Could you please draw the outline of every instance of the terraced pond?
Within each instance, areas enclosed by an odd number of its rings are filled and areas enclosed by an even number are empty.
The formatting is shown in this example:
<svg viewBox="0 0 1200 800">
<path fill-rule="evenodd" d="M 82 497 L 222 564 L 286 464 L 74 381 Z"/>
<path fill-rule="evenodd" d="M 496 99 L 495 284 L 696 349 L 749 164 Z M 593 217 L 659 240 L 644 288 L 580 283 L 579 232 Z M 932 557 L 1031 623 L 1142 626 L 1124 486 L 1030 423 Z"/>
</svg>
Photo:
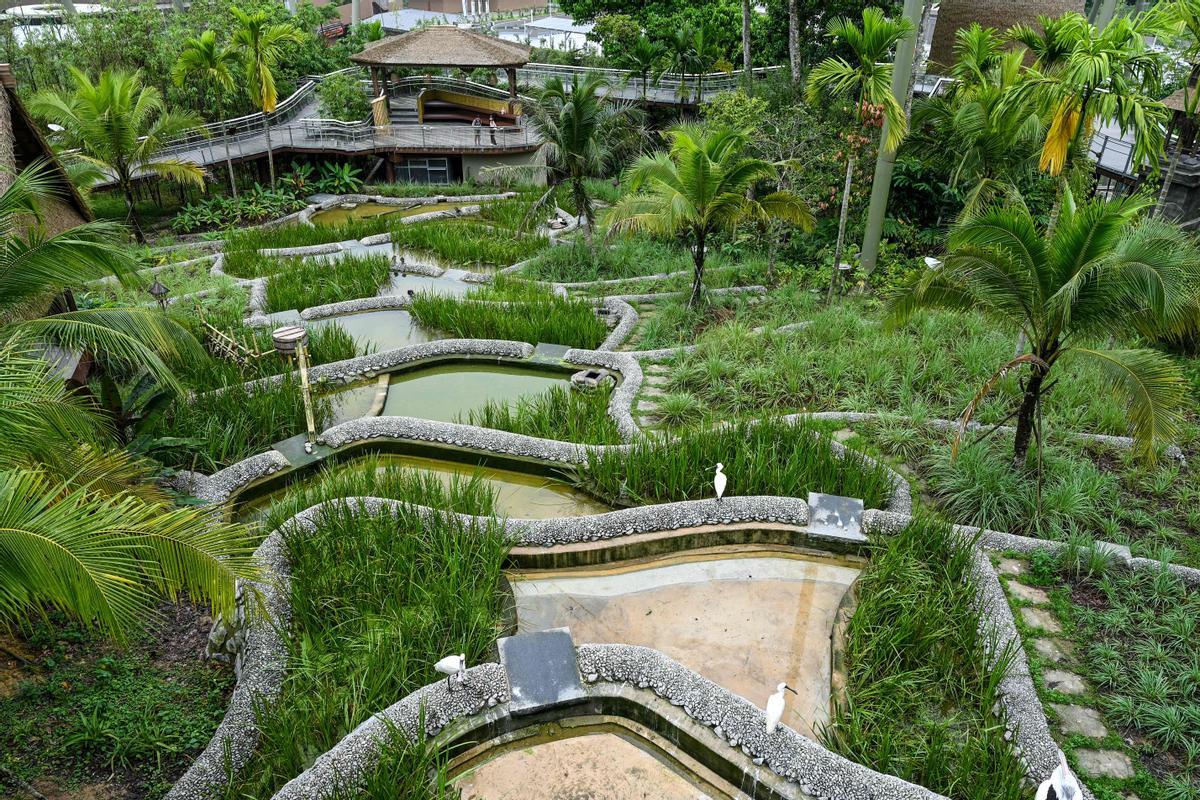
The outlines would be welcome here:
<svg viewBox="0 0 1200 800">
<path fill-rule="evenodd" d="M 554 386 L 569 386 L 569 372 L 553 371 L 521 365 L 486 363 L 462 363 L 450 365 L 437 366 L 399 373 L 393 376 L 382 416 L 405 416 L 450 422 L 465 418 L 470 411 L 479 409 L 489 402 L 514 403 L 520 398 L 539 394 Z"/>
<path fill-rule="evenodd" d="M 336 225 L 343 224 L 351 220 L 374 218 L 382 216 L 407 217 L 431 212 L 462 208 L 467 206 L 478 205 L 478 203 L 438 203 L 407 206 L 370 202 L 338 206 L 311 215 L 310 221 L 315 225 Z"/>
</svg>

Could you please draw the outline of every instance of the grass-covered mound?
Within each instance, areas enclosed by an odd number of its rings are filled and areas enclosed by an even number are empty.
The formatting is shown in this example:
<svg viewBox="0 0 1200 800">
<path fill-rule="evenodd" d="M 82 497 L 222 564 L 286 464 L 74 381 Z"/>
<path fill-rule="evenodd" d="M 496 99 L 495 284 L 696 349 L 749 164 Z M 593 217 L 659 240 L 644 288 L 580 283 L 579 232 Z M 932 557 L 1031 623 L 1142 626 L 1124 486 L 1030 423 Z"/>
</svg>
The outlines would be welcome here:
<svg viewBox="0 0 1200 800">
<path fill-rule="evenodd" d="M 856 585 L 857 605 L 845 634 L 846 690 L 835 700 L 831 721 L 821 734 L 825 745 L 851 760 L 921 785 L 955 800 L 1018 800 L 1030 796 L 1020 761 L 1007 742 L 1005 728 L 992 712 L 1008 657 L 1005 652 L 994 667 L 988 667 L 984 636 L 979 632 L 969 545 L 953 535 L 948 524 L 918 518 L 897 534 L 878 543 Z"/>
<path fill-rule="evenodd" d="M 559 386 L 554 386 L 542 394 L 518 398 L 515 404 L 491 401 L 481 408 L 470 411 L 465 419 L 459 420 L 472 425 L 542 438 L 589 444 L 619 444 L 622 440 L 616 425 L 607 412 L 611 389 L 606 387 L 587 393 Z"/>
<path fill-rule="evenodd" d="M 267 281 L 266 312 L 271 313 L 292 309 L 299 310 L 314 306 L 376 296 L 390 278 L 390 259 L 384 255 L 355 255 L 345 254 L 335 259 L 306 259 L 293 262 L 286 269 L 275 274 Z"/>
<path fill-rule="evenodd" d="M 605 451 L 591 455 L 579 469 L 579 480 L 585 489 L 613 504 L 653 504 L 713 497 L 712 480 L 716 463 L 723 463 L 729 481 L 727 495 L 773 495 L 806 498 L 810 491 L 862 498 L 867 508 L 884 508 L 892 492 L 891 473 L 883 464 L 871 463 L 853 450 L 840 457 L 834 454 L 830 437 L 803 423 L 789 424 L 774 419 L 757 424 L 745 423 L 686 432 L 676 438 L 640 438 L 626 450 Z"/>
</svg>

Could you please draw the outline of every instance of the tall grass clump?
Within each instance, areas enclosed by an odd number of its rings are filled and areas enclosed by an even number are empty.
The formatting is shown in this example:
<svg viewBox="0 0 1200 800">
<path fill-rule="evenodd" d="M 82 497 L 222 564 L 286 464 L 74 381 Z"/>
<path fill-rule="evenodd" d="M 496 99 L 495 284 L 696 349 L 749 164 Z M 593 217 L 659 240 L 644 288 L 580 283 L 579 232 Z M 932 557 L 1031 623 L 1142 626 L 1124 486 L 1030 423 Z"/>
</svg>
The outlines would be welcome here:
<svg viewBox="0 0 1200 800">
<path fill-rule="evenodd" d="M 524 266 L 522 273 L 525 277 L 554 282 L 577 282 L 626 278 L 668 273 L 692 269 L 691 257 L 684 248 L 644 237 L 616 240 L 593 252 L 580 240 L 570 245 L 550 248 Z"/>
<path fill-rule="evenodd" d="M 988 657 L 986 634 L 979 631 L 975 580 L 972 574 L 972 545 L 956 537 L 948 524 L 919 518 L 875 548 L 856 585 L 858 604 L 845 632 L 846 683 L 844 693 L 834 699 L 831 721 L 820 731 L 824 745 L 853 761 L 921 785 L 955 800 L 1017 800 L 1028 796 L 1022 764 L 1007 741 L 1004 724 L 991 713 L 998 704 L 998 687 L 1011 660 L 1011 650 Z"/>
<path fill-rule="evenodd" d="M 424 735 L 425 724 L 422 718 L 419 725 L 422 737 L 417 741 L 410 741 L 400 729 L 387 721 L 387 731 L 375 764 L 355 782 L 349 782 L 340 777 L 333 791 L 320 800 L 460 800 L 461 791 L 454 787 L 449 772 L 448 757 L 435 740 Z"/>
<path fill-rule="evenodd" d="M 481 408 L 472 411 L 461 421 L 472 425 L 542 438 L 590 444 L 620 444 L 622 439 L 616 425 L 607 412 L 611 389 L 606 387 L 587 393 L 555 385 L 542 394 L 518 398 L 515 405 L 491 400 Z"/>
<path fill-rule="evenodd" d="M 154 453 L 156 459 L 168 466 L 212 473 L 240 460 L 268 449 L 273 443 L 303 432 L 306 426 L 298 378 L 289 373 L 279 382 L 265 382 L 251 386 L 233 383 L 222 389 L 198 393 L 192 396 L 175 398 L 163 411 L 150 418 L 139 430 L 149 441 L 157 442 Z M 314 414 L 318 431 L 327 426 L 332 413 L 329 401 L 318 396 L 314 400 Z"/>
<path fill-rule="evenodd" d="M 408 224 L 396 223 L 390 228 L 393 244 L 400 249 L 429 252 L 445 262 L 467 265 L 506 266 L 530 258 L 548 246 L 548 239 L 543 235 L 531 232 L 523 233 L 487 222 L 462 219 L 441 219 Z"/>
<path fill-rule="evenodd" d="M 603 342 L 608 332 L 607 325 L 595 314 L 594 305 L 588 301 L 559 297 L 537 287 L 526 285 L 521 298 L 510 300 L 480 299 L 499 296 L 486 290 L 463 297 L 418 293 L 410 307 L 411 314 L 424 326 L 443 331 L 455 337 L 500 339 L 533 343 L 545 342 L 592 350 Z"/>
<path fill-rule="evenodd" d="M 301 260 L 285 271 L 274 275 L 267 284 L 267 309 L 269 313 L 367 297 L 374 297 L 390 279 L 390 261 L 386 255 L 345 255 L 335 260 Z"/>
<path fill-rule="evenodd" d="M 834 454 L 831 438 L 804 423 L 791 424 L 773 419 L 757 424 L 747 423 L 688 431 L 673 439 L 641 438 L 624 450 L 593 453 L 579 469 L 578 478 L 585 489 L 614 504 L 652 504 L 712 497 L 712 477 L 715 464 L 722 463 L 729 478 L 727 495 L 770 495 L 805 497 L 811 491 L 862 498 L 867 508 L 883 508 L 892 492 L 891 473 L 883 464 L 873 463 L 851 449 L 841 458 Z"/>
<path fill-rule="evenodd" d="M 225 791 L 225 798 L 269 797 L 370 716 L 426 684 L 445 677 L 433 671 L 433 664 L 448 653 L 465 653 L 469 665 L 484 660 L 501 630 L 504 597 L 499 584 L 508 546 L 501 526 L 494 518 L 476 526 L 449 514 L 424 518 L 408 508 L 368 515 L 343 508 L 329 511 L 315 531 L 290 531 L 284 535 L 290 573 L 289 596 L 291 609 L 290 652 L 280 697 L 259 713 L 260 742 L 251 762 Z"/>
<path fill-rule="evenodd" d="M 298 247 L 355 240 L 387 231 L 392 222 L 384 217 L 363 217 L 349 219 L 337 225 L 283 225 L 271 228 L 255 228 L 232 232 L 226 238 L 226 252 Z"/>
<path fill-rule="evenodd" d="M 454 475 L 447 482 L 434 474 L 398 464 L 381 455 L 369 455 L 346 462 L 333 462 L 326 465 L 316 475 L 290 486 L 281 497 L 271 502 L 261 519 L 266 530 L 273 530 L 298 513 L 317 504 L 342 498 L 365 497 L 384 498 L 476 516 L 487 516 L 495 514 L 495 493 L 480 473 L 469 476 Z"/>
</svg>

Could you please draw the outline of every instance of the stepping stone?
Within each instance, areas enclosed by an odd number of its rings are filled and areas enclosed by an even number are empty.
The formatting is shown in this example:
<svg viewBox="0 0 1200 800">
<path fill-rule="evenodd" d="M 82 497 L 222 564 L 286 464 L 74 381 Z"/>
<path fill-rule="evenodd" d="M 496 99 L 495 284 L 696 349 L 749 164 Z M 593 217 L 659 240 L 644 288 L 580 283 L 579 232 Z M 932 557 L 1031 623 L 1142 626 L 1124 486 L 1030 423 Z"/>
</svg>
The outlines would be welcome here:
<svg viewBox="0 0 1200 800">
<path fill-rule="evenodd" d="M 1044 684 L 1049 689 L 1072 695 L 1080 695 L 1087 692 L 1087 685 L 1079 675 L 1065 670 L 1048 670 L 1043 673 Z"/>
<path fill-rule="evenodd" d="M 1073 752 L 1078 764 L 1083 771 L 1092 776 L 1100 776 L 1121 779 L 1133 778 L 1134 774 L 1133 764 L 1127 754 L 1120 751 L 1110 750 L 1086 750 L 1078 749 Z"/>
<path fill-rule="evenodd" d="M 670 381 L 668 376 L 662 375 L 650 375 L 644 377 L 643 383 L 651 387 L 662 386 L 667 385 Z"/>
<path fill-rule="evenodd" d="M 1028 586 L 1014 580 L 1011 580 L 1006 583 L 1009 592 L 1014 598 L 1028 602 L 1038 604 L 1044 604 L 1049 602 L 1049 598 L 1047 594 L 1044 590 L 1034 587 Z"/>
<path fill-rule="evenodd" d="M 1070 734 L 1074 733 L 1098 739 L 1106 737 L 1108 732 L 1099 713 L 1094 709 L 1082 706 L 1050 703 L 1051 707 L 1059 717 L 1060 727 L 1064 733 Z"/>
<path fill-rule="evenodd" d="M 643 389 L 643 396 L 658 397 L 664 396 L 667 393 L 656 385 L 650 385 Z"/>
<path fill-rule="evenodd" d="M 1006 558 L 1000 558 L 998 564 L 998 572 L 1003 575 L 1018 576 L 1024 573 L 1026 569 L 1024 562 L 1018 559 Z"/>
<path fill-rule="evenodd" d="M 521 634 L 499 639 L 497 643 L 501 661 L 506 671 L 510 689 L 510 712 L 514 714 L 530 713 L 552 706 L 577 702 L 585 697 L 578 668 L 575 648 L 568 628 L 557 628 L 544 631 Z"/>
<path fill-rule="evenodd" d="M 1026 625 L 1032 628 L 1041 629 L 1049 633 L 1062 633 L 1062 628 L 1051 612 L 1045 609 L 1032 607 L 1023 607 L 1018 610 Z"/>
<path fill-rule="evenodd" d="M 1074 658 L 1074 647 L 1072 643 L 1061 639 L 1051 638 L 1039 638 L 1033 640 L 1032 645 L 1035 652 L 1044 659 L 1058 663 L 1070 663 Z"/>
<path fill-rule="evenodd" d="M 833 439 L 838 442 L 845 442 L 854 437 L 855 433 L 853 430 L 847 428 L 836 431 L 831 435 Z"/>
</svg>

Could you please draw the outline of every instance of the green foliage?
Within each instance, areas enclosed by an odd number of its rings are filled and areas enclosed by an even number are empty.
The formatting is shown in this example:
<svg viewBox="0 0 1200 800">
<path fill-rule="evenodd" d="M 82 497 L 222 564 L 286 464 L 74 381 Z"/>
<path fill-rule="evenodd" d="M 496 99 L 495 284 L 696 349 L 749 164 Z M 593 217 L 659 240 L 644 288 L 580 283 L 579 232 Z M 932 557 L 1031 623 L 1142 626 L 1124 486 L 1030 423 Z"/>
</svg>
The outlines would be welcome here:
<svg viewBox="0 0 1200 800">
<path fill-rule="evenodd" d="M 343 254 L 340 258 L 327 260 L 315 259 L 303 259 L 293 262 L 287 269 L 272 276 L 267 285 L 267 313 L 294 309 L 300 310 L 312 306 L 375 296 L 390 278 L 390 262 L 387 256 Z"/>
<path fill-rule="evenodd" d="M 408 800 L 459 800 L 462 791 L 451 785 L 447 757 L 436 741 L 425 736 L 418 742 L 409 741 L 403 732 L 389 723 L 388 732 L 377 761 L 357 785 L 351 786 L 339 781 L 334 791 L 321 800 L 394 800 L 399 797 Z M 424 724 L 419 727 L 424 732 Z"/>
<path fill-rule="evenodd" d="M 711 101 L 701 106 L 701 114 L 704 120 L 713 125 L 727 128 L 744 130 L 752 134 L 756 133 L 769 109 L 769 102 L 764 98 L 748 94 L 742 89 L 719 92 Z"/>
<path fill-rule="evenodd" d="M 856 584 L 857 605 L 845 633 L 846 684 L 844 694 L 834 697 L 832 719 L 820 734 L 824 744 L 852 761 L 897 776 L 955 800 L 1017 800 L 1027 796 L 1023 764 L 1008 742 L 1004 724 L 993 716 L 993 708 L 1000 707 L 999 685 L 1009 665 L 1010 652 L 989 656 L 987 633 L 979 629 L 971 544 L 959 540 L 945 523 L 919 518 L 877 546 Z"/>
<path fill-rule="evenodd" d="M 863 498 L 867 508 L 883 508 L 892 491 L 889 471 L 881 465 L 867 463 L 861 455 L 851 449 L 844 458 L 834 456 L 829 437 L 804 423 L 791 424 L 773 419 L 756 424 L 743 423 L 686 432 L 672 439 L 640 438 L 626 450 L 610 450 L 591 455 L 579 471 L 579 481 L 585 489 L 613 504 L 649 504 L 701 499 L 712 496 L 712 477 L 715 464 L 722 463 L 729 478 L 728 495 L 775 495 L 806 498 L 811 491 Z"/>
<path fill-rule="evenodd" d="M 471 411 L 463 422 L 482 427 L 512 432 L 542 438 L 590 444 L 620 444 L 622 440 L 615 423 L 607 413 L 611 389 L 607 387 L 586 393 L 555 385 L 543 394 L 518 398 L 516 405 L 491 401 L 479 409 Z"/>
<path fill-rule="evenodd" d="M 242 227 L 276 219 L 306 207 L 307 203 L 289 191 L 283 190 L 273 190 L 256 184 L 252 189 L 242 191 L 235 197 L 215 195 L 187 205 L 180 209 L 171 222 L 172 230 L 179 233 L 191 233 L 209 229 Z"/>
<path fill-rule="evenodd" d="M 645 237 L 636 237 L 629 239 L 619 239 L 593 253 L 580 242 L 549 248 L 525 265 L 522 274 L 533 279 L 555 282 L 578 282 L 632 277 L 653 274 L 662 274 L 691 269 L 691 256 L 682 248 Z"/>
<path fill-rule="evenodd" d="M 613 14 L 606 13 L 598 17 L 588 38 L 600 44 L 606 57 L 619 63 L 628 56 L 642 35 L 640 26 L 630 15 L 617 13 Z"/>
<path fill-rule="evenodd" d="M 112 781 L 114 770 L 122 775 L 117 781 L 137 785 L 148 797 L 160 797 L 210 739 L 224 713 L 227 693 L 234 679 L 231 673 L 197 661 L 190 652 L 185 659 L 163 658 L 157 638 L 141 635 L 118 651 L 95 635 L 57 615 L 48 621 L 31 622 L 25 636 L 18 640 L 21 649 L 37 654 L 28 671 L 22 670 L 15 691 L 0 697 L 0 713 L 6 721 L 0 730 L 0 767 L 28 782 L 64 786 Z"/>
<path fill-rule="evenodd" d="M 587 301 L 556 296 L 541 288 L 530 285 L 527 289 L 475 291 L 465 297 L 457 297 L 419 293 L 410 306 L 411 314 L 424 326 L 446 332 L 453 337 L 468 338 L 490 338 L 535 343 L 546 342 L 587 349 L 596 348 L 607 336 L 607 327 L 595 313 L 594 305 Z"/>
<path fill-rule="evenodd" d="M 354 122 L 362 122 L 370 112 L 370 103 L 361 84 L 361 75 L 357 72 L 348 72 L 333 75 L 324 79 L 317 87 L 316 91 L 320 104 L 320 113 L 323 118 Z"/>
<path fill-rule="evenodd" d="M 507 266 L 532 257 L 548 246 L 548 240 L 542 235 L 498 228 L 486 223 L 463 219 L 446 219 L 407 224 L 390 222 L 393 244 L 400 248 L 432 253 L 439 259 L 450 263 L 471 266 Z"/>
<path fill-rule="evenodd" d="M 449 516 L 423 518 L 408 510 L 367 516 L 344 510 L 330 512 L 317 531 L 288 534 L 285 541 L 290 569 L 291 651 L 281 695 L 260 717 L 261 738 L 251 761 L 223 797 L 268 796 L 311 764 L 315 755 L 329 750 L 367 717 L 439 677 L 432 665 L 448 653 L 465 653 L 468 665 L 484 661 L 500 630 L 505 595 L 500 590 L 501 570 L 507 550 L 503 528 L 493 519 L 474 527 Z"/>
<path fill-rule="evenodd" d="M 348 163 L 327 163 L 322 163 L 320 176 L 314 184 L 318 191 L 334 194 L 351 194 L 359 192 L 362 188 L 361 170 Z"/>
</svg>

